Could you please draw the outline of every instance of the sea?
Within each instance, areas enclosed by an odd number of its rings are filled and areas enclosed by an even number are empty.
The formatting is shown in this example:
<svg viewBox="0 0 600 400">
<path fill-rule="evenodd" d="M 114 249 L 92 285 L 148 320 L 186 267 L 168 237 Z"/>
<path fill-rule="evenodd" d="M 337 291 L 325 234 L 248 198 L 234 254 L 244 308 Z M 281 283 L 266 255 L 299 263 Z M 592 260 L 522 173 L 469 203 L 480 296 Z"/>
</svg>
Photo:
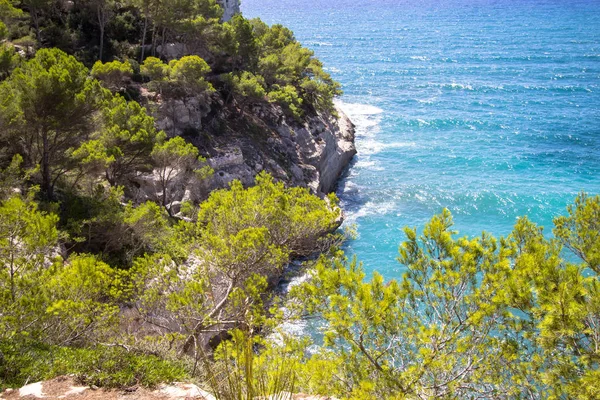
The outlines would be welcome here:
<svg viewBox="0 0 600 400">
<path fill-rule="evenodd" d="M 432 216 L 447 207 L 452 213 L 458 235 L 477 236 L 484 230 L 498 236 L 508 236 L 518 218 L 526 215 L 551 234 L 553 218 L 566 213 L 566 207 L 582 190 L 592 195 L 600 194 L 600 0 L 242 0 L 242 13 L 249 18 L 259 17 L 268 24 L 282 24 L 293 30 L 300 43 L 314 51 L 332 77 L 341 83 L 345 94 L 337 101 L 356 126 L 358 154 L 340 182 L 338 192 L 348 225 L 356 227 L 357 237 L 346 244 L 346 253 L 361 260 L 368 274 L 378 270 L 386 279 L 401 278 L 406 267 L 396 261 L 405 225 L 420 230 Z"/>
</svg>

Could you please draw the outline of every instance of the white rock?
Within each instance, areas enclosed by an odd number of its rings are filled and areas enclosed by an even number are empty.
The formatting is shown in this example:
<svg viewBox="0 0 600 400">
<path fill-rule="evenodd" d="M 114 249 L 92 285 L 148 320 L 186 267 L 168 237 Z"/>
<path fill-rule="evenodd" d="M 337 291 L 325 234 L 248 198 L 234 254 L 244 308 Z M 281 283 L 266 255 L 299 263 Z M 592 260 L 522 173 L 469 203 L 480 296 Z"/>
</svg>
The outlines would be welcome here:
<svg viewBox="0 0 600 400">
<path fill-rule="evenodd" d="M 215 397 L 193 384 L 176 383 L 173 385 L 167 385 L 158 390 L 159 393 L 168 397 L 173 400 L 183 400 L 187 398 L 202 398 L 205 400 L 215 400 Z"/>
<path fill-rule="evenodd" d="M 38 398 L 42 398 L 44 397 L 43 390 L 43 382 L 39 382 L 31 384 L 22 387 L 19 389 L 19 393 L 20 397 L 31 396 Z"/>
<path fill-rule="evenodd" d="M 63 398 L 75 395 L 79 395 L 89 389 L 89 387 L 74 387 L 72 386 L 69 390 L 59 397 L 59 398 Z"/>
</svg>

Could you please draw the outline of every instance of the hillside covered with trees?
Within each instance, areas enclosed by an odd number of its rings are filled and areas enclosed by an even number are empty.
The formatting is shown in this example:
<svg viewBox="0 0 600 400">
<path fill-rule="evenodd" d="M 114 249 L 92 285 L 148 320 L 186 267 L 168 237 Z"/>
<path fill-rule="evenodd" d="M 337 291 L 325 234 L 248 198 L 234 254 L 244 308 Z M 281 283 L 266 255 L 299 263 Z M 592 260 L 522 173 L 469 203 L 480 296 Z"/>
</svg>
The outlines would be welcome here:
<svg viewBox="0 0 600 400">
<path fill-rule="evenodd" d="M 353 399 L 498 398 L 598 398 L 600 394 L 600 197 L 581 194 L 563 217 L 557 217 L 551 238 L 525 217 L 519 220 L 509 237 L 457 238 L 448 210 L 434 217 L 421 233 L 407 227 L 398 260 L 409 272 L 387 283 L 377 273 L 368 280 L 358 261 L 348 260 L 340 249 L 345 236 L 337 232 L 342 214 L 334 195 L 316 196 L 319 190 L 293 186 L 262 171 L 251 186 L 234 179 L 224 190 L 205 187 L 215 172 L 210 161 L 212 143 L 229 140 L 232 131 L 269 150 L 268 126 L 301 124 L 323 112 L 335 119 L 333 98 L 342 92 L 310 50 L 303 48 L 288 29 L 237 16 L 223 23 L 221 7 L 213 0 L 139 1 L 0 0 L 0 389 L 71 373 L 83 384 L 107 387 L 154 386 L 161 382 L 197 381 L 221 399 L 249 399 L 298 391 Z M 309 278 L 292 289 L 284 303 L 273 290 L 290 260 L 305 260 Z M 288 335 L 281 324 L 306 318 L 320 318 L 324 342 L 310 348 L 311 338 Z M 204 196 L 182 195 L 188 188 L 205 188 Z M 182 108 L 190 111 L 186 125 L 176 122 Z"/>
<path fill-rule="evenodd" d="M 289 260 L 325 250 L 339 238 L 331 234 L 339 224 L 341 215 L 334 196 L 319 198 L 304 188 L 287 187 L 262 171 L 249 189 L 234 180 L 228 188 L 179 202 L 183 190 L 205 186 L 214 173 L 198 144 L 232 131 L 261 130 L 251 107 L 276 107 L 291 121 L 302 122 L 306 116 L 333 112 L 332 99 L 340 91 L 310 51 L 300 46 L 288 29 L 237 16 L 228 22 L 221 21 L 223 10 L 214 0 L 171 2 L 23 1 L 1 0 L 0 5 L 0 329 L 0 381 L 3 387 L 64 373 L 79 373 L 84 381 L 104 386 L 150 385 L 199 375 L 199 362 L 206 360 L 230 328 L 238 327 L 253 333 L 264 325 L 265 310 L 273 304 L 271 291 Z M 197 125 L 183 132 L 168 124 L 163 131 L 157 119 L 169 112 L 169 108 L 192 103 Z M 144 193 L 143 183 L 152 187 Z M 175 55 L 168 48 L 181 49 Z"/>
</svg>

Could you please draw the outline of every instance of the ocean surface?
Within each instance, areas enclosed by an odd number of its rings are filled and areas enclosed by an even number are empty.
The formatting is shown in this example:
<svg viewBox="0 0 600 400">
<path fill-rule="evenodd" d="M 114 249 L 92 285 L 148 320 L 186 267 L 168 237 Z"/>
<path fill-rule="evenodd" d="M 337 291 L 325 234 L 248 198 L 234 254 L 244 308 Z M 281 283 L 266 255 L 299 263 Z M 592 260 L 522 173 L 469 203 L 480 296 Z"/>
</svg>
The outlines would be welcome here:
<svg viewBox="0 0 600 400">
<path fill-rule="evenodd" d="M 579 191 L 600 194 L 600 0 L 409 0 L 242 0 L 242 11 L 246 17 L 259 17 L 269 24 L 280 23 L 292 29 L 303 44 L 313 50 L 334 78 L 343 84 L 342 107 L 357 126 L 357 157 L 337 190 L 349 223 L 357 224 L 358 238 L 347 243 L 347 252 L 360 258 L 368 272 L 377 270 L 387 278 L 400 278 L 404 269 L 396 260 L 399 243 L 404 240 L 403 226 L 421 227 L 445 206 L 454 214 L 455 228 L 463 235 L 476 236 L 484 230 L 497 235 L 508 235 L 519 216 L 527 215 L 550 232 L 554 216 L 562 214 Z"/>
</svg>

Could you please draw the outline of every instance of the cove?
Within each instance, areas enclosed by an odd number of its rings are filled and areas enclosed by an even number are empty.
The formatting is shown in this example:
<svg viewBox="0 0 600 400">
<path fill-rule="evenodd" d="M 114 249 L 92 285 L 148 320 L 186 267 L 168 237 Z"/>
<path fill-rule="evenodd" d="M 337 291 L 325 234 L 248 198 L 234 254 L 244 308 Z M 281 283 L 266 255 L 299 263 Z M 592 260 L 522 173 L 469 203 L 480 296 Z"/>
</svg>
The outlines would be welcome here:
<svg viewBox="0 0 600 400">
<path fill-rule="evenodd" d="M 281 23 L 292 29 L 303 44 L 314 50 L 332 76 L 343 84 L 342 106 L 357 127 L 357 157 L 339 186 L 338 194 L 347 217 L 346 223 L 357 224 L 358 238 L 347 244 L 346 253 L 359 257 L 367 271 L 377 270 L 387 278 L 400 277 L 404 268 L 396 262 L 398 244 L 404 239 L 403 226 L 420 227 L 445 206 L 452 212 L 459 234 L 473 236 L 484 230 L 498 236 L 508 234 L 519 216 L 527 215 L 549 233 L 554 216 L 561 215 L 579 191 L 600 194 L 600 3 L 592 1 L 529 0 L 525 1 L 496 0 L 401 1 L 315 0 L 245 0 L 241 8 L 246 17 L 260 16 L 267 24 Z"/>
</svg>

